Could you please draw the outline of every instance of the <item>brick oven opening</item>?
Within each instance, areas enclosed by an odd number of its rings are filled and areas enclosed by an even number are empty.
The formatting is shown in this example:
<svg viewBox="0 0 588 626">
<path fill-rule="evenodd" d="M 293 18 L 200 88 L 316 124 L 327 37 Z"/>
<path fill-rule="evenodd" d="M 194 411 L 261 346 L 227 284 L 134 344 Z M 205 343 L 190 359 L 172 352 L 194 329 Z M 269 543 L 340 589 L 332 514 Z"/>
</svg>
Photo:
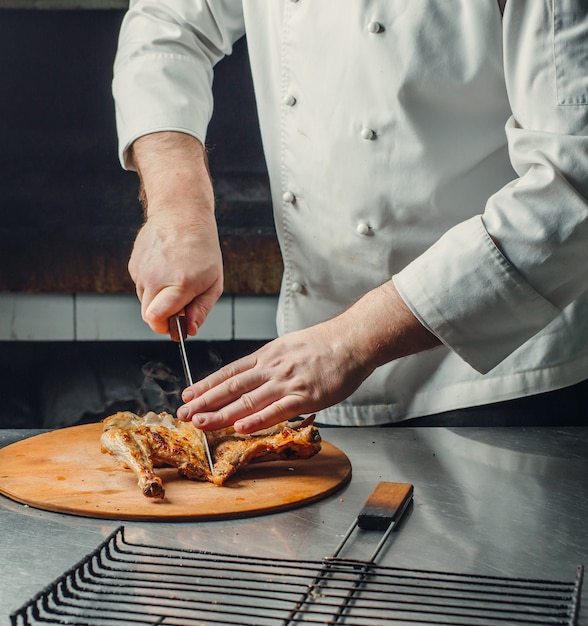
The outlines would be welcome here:
<svg viewBox="0 0 588 626">
<path fill-rule="evenodd" d="M 91 3 L 94 10 L 80 10 L 85 4 L 66 0 L 51 0 L 39 11 L 36 2 L 11 3 L 0 12 L 0 51 L 7 62 L 0 67 L 0 84 L 6 97 L 0 98 L 0 164 L 2 192 L 0 196 L 0 292 L 10 294 L 134 294 L 134 288 L 126 268 L 134 236 L 142 221 L 135 173 L 124 172 L 118 163 L 111 81 L 119 28 L 128 2 Z M 11 341 L 0 341 L 0 428 L 55 428 L 97 420 L 119 409 L 173 409 L 178 405 L 181 370 L 176 347 L 171 342 Z M 232 55 L 219 63 L 214 80 L 215 110 L 208 132 L 209 162 L 216 189 L 219 231 L 225 264 L 225 294 L 274 295 L 279 290 L 282 268 L 273 222 L 269 190 L 248 63 L 246 41 L 238 41 Z M 255 348 L 250 341 L 209 342 L 188 342 L 194 378 Z M 6 332 L 10 321 L 0 319 Z"/>
<path fill-rule="evenodd" d="M 98 421 L 120 410 L 129 410 L 143 415 L 147 410 L 175 412 L 181 402 L 180 393 L 185 386 L 177 346 L 171 342 L 0 342 L 0 428 L 59 428 Z M 215 342 L 197 341 L 188 342 L 186 346 L 194 379 L 197 380 L 221 366 L 253 351 L 264 342 L 236 340 Z"/>
</svg>

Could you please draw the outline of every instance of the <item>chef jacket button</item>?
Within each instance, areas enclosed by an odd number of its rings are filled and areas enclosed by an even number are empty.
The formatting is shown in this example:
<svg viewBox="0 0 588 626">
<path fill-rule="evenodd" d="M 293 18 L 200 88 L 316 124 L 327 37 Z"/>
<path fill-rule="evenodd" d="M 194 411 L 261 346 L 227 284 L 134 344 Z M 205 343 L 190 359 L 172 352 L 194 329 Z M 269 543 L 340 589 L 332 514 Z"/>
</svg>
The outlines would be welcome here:
<svg viewBox="0 0 588 626">
<path fill-rule="evenodd" d="M 380 33 L 384 31 L 384 29 L 383 25 L 378 22 L 374 21 L 372 21 L 368 23 L 367 28 L 368 32 L 373 33 L 371 34 L 376 34 Z"/>
<path fill-rule="evenodd" d="M 292 293 L 298 294 L 302 292 L 303 290 L 303 286 L 301 283 L 294 281 L 291 285 L 290 289 Z"/>
<path fill-rule="evenodd" d="M 295 199 L 294 195 L 291 191 L 287 191 L 283 193 L 282 198 L 284 202 L 289 203 L 293 203 Z"/>
<path fill-rule="evenodd" d="M 376 136 L 376 135 L 375 131 L 371 129 L 366 127 L 361 130 L 361 137 L 365 140 L 373 140 Z"/>
<path fill-rule="evenodd" d="M 357 226 L 356 228 L 356 232 L 360 235 L 365 236 L 369 234 L 371 230 L 370 226 L 368 224 L 364 222 L 360 222 Z"/>
<path fill-rule="evenodd" d="M 292 106 L 296 103 L 296 99 L 293 95 L 289 94 L 282 99 L 282 103 L 287 106 Z"/>
</svg>

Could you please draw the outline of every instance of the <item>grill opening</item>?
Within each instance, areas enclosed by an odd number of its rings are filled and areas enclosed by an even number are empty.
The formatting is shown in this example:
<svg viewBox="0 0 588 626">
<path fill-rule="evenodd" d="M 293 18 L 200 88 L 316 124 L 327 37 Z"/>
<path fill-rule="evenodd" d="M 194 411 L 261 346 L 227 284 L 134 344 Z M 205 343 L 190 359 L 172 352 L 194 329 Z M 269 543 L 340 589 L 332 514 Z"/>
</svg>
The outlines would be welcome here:
<svg viewBox="0 0 588 626">
<path fill-rule="evenodd" d="M 380 566 L 372 560 L 364 561 L 333 556 L 309 561 L 249 556 L 148 545 L 127 541 L 122 525 L 81 561 L 11 615 L 11 625 L 69 624 L 79 626 L 163 625 L 170 626 L 293 626 L 299 624 L 344 625 L 427 624 L 480 626 L 557 625 L 573 626 L 577 621 L 584 567 L 578 565 L 574 581 L 561 581 L 490 576 Z"/>
</svg>

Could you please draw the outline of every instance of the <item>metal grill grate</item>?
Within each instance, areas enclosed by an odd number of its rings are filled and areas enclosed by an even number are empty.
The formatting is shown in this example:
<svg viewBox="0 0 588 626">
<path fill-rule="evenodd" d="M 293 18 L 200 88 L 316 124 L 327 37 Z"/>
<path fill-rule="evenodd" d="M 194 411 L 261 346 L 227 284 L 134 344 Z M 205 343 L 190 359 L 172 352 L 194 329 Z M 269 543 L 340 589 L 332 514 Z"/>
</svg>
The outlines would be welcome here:
<svg viewBox="0 0 588 626">
<path fill-rule="evenodd" d="M 360 561 L 331 557 L 316 561 L 247 557 L 192 550 L 174 549 L 128 542 L 121 526 L 93 552 L 11 616 L 12 626 L 55 624 L 117 626 L 125 625 L 208 626 L 293 626 L 297 624 L 346 625 L 422 624 L 504 626 L 553 624 L 571 626 L 576 624 L 584 568 L 579 567 L 575 581 L 569 582 L 507 578 L 396 568 L 377 565 L 372 561 Z"/>
</svg>

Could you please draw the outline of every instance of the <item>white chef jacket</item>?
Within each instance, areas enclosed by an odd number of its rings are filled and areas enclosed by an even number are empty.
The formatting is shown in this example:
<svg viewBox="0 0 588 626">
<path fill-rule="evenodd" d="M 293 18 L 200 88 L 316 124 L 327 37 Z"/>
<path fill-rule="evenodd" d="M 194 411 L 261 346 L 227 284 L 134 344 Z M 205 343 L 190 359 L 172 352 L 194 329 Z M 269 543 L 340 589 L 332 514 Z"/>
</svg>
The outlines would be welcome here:
<svg viewBox="0 0 588 626">
<path fill-rule="evenodd" d="M 380 366 L 348 400 L 319 414 L 320 422 L 345 425 L 379 424 L 561 388 L 588 377 L 588 0 L 508 0 L 503 16 L 496 0 L 132 0 L 122 28 L 113 81 L 122 164 L 132 170 L 127 149 L 140 135 L 168 129 L 189 133 L 204 142 L 213 104 L 211 90 L 214 64 L 231 52 L 233 43 L 246 33 L 284 271 L 278 314 L 280 334 L 308 326 L 335 315 L 367 291 L 392 278 L 411 310 L 444 346 Z"/>
</svg>

